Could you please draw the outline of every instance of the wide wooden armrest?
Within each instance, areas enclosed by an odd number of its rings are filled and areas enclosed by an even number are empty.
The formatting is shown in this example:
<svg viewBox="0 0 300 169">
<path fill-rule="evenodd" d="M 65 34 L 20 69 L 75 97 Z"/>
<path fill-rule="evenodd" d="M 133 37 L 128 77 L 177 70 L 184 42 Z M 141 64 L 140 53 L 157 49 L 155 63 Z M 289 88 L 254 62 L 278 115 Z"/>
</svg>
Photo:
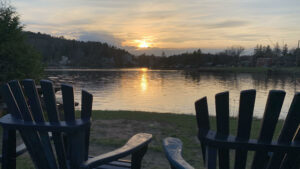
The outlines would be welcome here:
<svg viewBox="0 0 300 169">
<path fill-rule="evenodd" d="M 169 162 L 172 167 L 172 168 L 179 169 L 194 169 L 194 167 L 193 167 L 184 160 L 182 156 L 182 143 L 179 139 L 175 138 L 170 137 L 163 139 L 163 146 L 165 153 L 166 156 Z"/>
<path fill-rule="evenodd" d="M 0 123 L 3 127 L 13 129 L 33 129 L 39 131 L 45 131 L 50 132 L 48 131 L 55 132 L 69 132 L 76 131 L 81 128 L 86 128 L 87 125 L 90 125 L 90 120 L 88 119 L 83 120 L 81 119 L 77 119 L 71 122 L 62 121 L 58 122 L 31 122 L 18 119 L 14 118 L 11 114 L 7 114 L 0 119 Z"/>
<path fill-rule="evenodd" d="M 27 149 L 24 143 L 22 144 L 20 144 L 20 145 L 16 147 L 16 156 L 20 156 L 21 155 L 27 151 Z M 2 160 L 2 155 L 0 155 L 0 163 Z"/>
<path fill-rule="evenodd" d="M 143 133 L 139 133 L 130 138 L 127 143 L 123 146 L 122 147 L 110 152 L 94 157 L 89 159 L 81 165 L 81 168 L 84 169 L 88 169 L 105 164 L 112 161 L 117 160 L 123 157 L 125 157 L 136 152 L 137 151 L 146 146 L 149 144 L 152 138 L 152 136 L 151 134 Z"/>
<path fill-rule="evenodd" d="M 235 136 L 229 135 L 223 135 L 211 130 L 207 130 L 207 133 L 203 135 L 201 134 L 198 135 L 202 142 L 203 143 L 209 146 L 214 147 L 229 149 L 250 150 L 256 151 L 259 150 L 263 150 L 271 152 L 280 152 L 291 153 L 300 152 L 300 145 L 299 141 L 292 141 L 289 143 L 284 143 L 276 141 L 268 142 L 263 142 L 256 139 L 242 139 Z"/>
</svg>

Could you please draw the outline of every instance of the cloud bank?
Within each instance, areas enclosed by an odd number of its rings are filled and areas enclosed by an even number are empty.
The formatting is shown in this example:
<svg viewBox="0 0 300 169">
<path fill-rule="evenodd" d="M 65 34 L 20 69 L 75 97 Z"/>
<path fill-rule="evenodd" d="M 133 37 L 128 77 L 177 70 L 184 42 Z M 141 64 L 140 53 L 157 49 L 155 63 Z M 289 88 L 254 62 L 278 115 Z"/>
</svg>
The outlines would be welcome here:
<svg viewBox="0 0 300 169">
<path fill-rule="evenodd" d="M 26 30 L 37 32 L 41 32 L 59 36 L 63 35 L 67 38 L 88 41 L 101 41 L 127 49 L 138 55 L 142 51 L 148 54 L 155 53 L 160 53 L 163 51 L 180 51 L 196 49 L 200 48 L 204 50 L 216 50 L 223 49 L 232 45 L 241 45 L 247 48 L 251 48 L 258 44 L 270 44 L 270 42 L 285 42 L 291 47 L 296 47 L 300 34 L 300 24 L 299 20 L 300 12 L 299 8 L 300 4 L 300 0 L 229 0 L 225 1 L 221 0 L 188 0 L 184 1 L 178 0 L 167 1 L 155 0 L 144 1 L 136 0 L 115 0 L 111 1 L 103 0 L 19 0 L 12 3 L 20 14 L 21 20 L 25 25 Z M 138 44 L 135 42 L 145 40 L 151 42 L 151 48 L 143 50 L 136 48 Z"/>
</svg>

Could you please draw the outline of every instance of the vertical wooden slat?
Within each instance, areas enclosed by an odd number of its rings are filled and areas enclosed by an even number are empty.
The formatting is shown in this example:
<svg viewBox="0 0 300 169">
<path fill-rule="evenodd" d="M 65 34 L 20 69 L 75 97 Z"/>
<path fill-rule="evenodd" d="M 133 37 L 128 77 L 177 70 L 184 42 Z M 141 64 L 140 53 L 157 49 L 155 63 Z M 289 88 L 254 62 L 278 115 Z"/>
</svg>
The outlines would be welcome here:
<svg viewBox="0 0 300 169">
<path fill-rule="evenodd" d="M 250 134 L 252 119 L 255 101 L 256 91 L 254 90 L 246 90 L 241 92 L 240 97 L 239 112 L 238 119 L 238 123 L 237 138 L 243 140 L 248 140 L 250 136 Z M 244 169 L 246 165 L 247 155 L 247 151 L 243 150 L 236 150 L 234 168 L 237 169 Z"/>
<path fill-rule="evenodd" d="M 75 109 L 74 98 L 74 94 L 73 87 L 69 85 L 65 84 L 62 84 L 61 87 L 63 101 L 64 115 L 64 120 L 67 122 L 73 122 L 75 119 Z M 72 144 L 70 139 L 69 139 L 71 136 L 70 137 L 68 133 L 64 138 L 65 145 L 67 153 L 67 159 L 70 159 L 72 155 L 70 153 L 73 148 L 74 144 Z"/>
<path fill-rule="evenodd" d="M 229 92 L 222 92 L 224 93 L 220 93 L 215 96 L 216 106 L 216 112 L 217 128 L 217 137 L 221 137 L 218 134 L 223 134 L 221 135 L 225 136 L 229 135 Z M 228 169 L 230 168 L 229 161 L 229 150 L 227 149 L 219 149 L 218 153 L 219 155 L 219 168 L 222 169 Z"/>
<path fill-rule="evenodd" d="M 81 112 L 81 119 L 90 119 L 91 117 L 92 109 L 93 95 L 88 92 L 84 90 L 82 90 L 82 97 Z"/>
<path fill-rule="evenodd" d="M 205 163 L 206 159 L 205 160 L 206 152 L 206 148 L 205 144 L 201 142 L 201 137 L 206 135 L 208 130 L 210 129 L 209 116 L 207 101 L 207 99 L 208 98 L 204 97 L 195 102 L 196 115 L 198 130 L 198 137 L 201 143 L 202 154 L 204 163 Z"/>
<path fill-rule="evenodd" d="M 14 80 L 9 82 L 9 85 L 14 96 L 16 100 L 18 105 L 23 118 L 26 121 L 32 121 L 31 113 L 28 106 L 22 90 L 20 85 L 18 81 Z"/>
<path fill-rule="evenodd" d="M 278 143 L 287 144 L 289 144 L 292 140 L 294 136 L 299 125 L 300 119 L 300 93 L 296 93 L 291 104 L 290 108 L 288 113 L 283 127 L 281 131 L 280 135 L 278 139 Z M 280 165 L 285 155 L 285 153 L 278 152 L 274 152 L 273 155 L 267 168 L 270 169 L 279 169 L 280 167 Z"/>
<path fill-rule="evenodd" d="M 82 90 L 82 94 L 81 115 L 81 119 L 90 119 L 91 117 L 92 110 L 93 96 L 88 92 L 84 90 Z M 84 155 L 86 161 L 88 158 L 89 146 L 90 130 L 90 126 L 89 124 L 85 130 L 85 150 Z"/>
<path fill-rule="evenodd" d="M 24 87 L 24 90 L 28 98 L 28 99 L 32 113 L 33 119 L 34 117 L 35 122 L 42 122 L 46 121 L 44 119 L 43 112 L 41 104 L 38 93 L 36 87 L 35 83 L 34 81 L 30 79 L 27 79 L 22 82 Z M 47 158 L 48 164 L 51 169 L 57 169 L 56 161 L 52 148 L 48 132 L 39 132 L 41 142 L 44 152 L 44 153 Z"/>
<path fill-rule="evenodd" d="M 43 80 L 41 81 L 40 82 L 41 86 L 45 104 L 46 107 L 49 120 L 49 122 L 59 122 L 59 117 L 57 108 L 56 103 L 55 92 L 53 88 L 53 85 L 51 81 Z M 66 158 L 65 151 L 64 143 L 63 142 L 61 133 L 55 132 L 53 132 L 53 138 L 54 144 L 56 151 L 57 156 L 57 160 L 61 169 L 63 169 L 67 168 Z"/>
<path fill-rule="evenodd" d="M 285 96 L 285 92 L 284 91 L 276 90 L 270 90 L 264 114 L 261 127 L 259 136 L 258 141 L 264 143 L 269 143 L 271 142 L 278 119 Z M 259 151 L 255 152 L 254 158 L 251 169 L 261 169 L 265 168 L 267 163 L 269 159 L 268 152 L 264 151 Z"/>
<path fill-rule="evenodd" d="M 65 121 L 74 121 L 75 119 L 75 111 L 74 98 L 74 94 L 73 87 L 69 85 L 63 84 L 61 86 L 62 95 L 63 99 L 63 103 L 64 113 Z"/>
<path fill-rule="evenodd" d="M 24 87 L 25 94 L 27 95 L 29 104 L 31 109 L 32 115 L 35 121 L 38 122 L 44 122 L 44 119 L 43 112 L 41 104 L 38 93 L 36 87 L 35 83 L 34 81 L 30 79 L 25 79 L 27 80 L 23 80 L 22 83 Z"/>
<path fill-rule="evenodd" d="M 22 119 L 22 116 L 19 108 L 15 99 L 12 94 L 12 92 L 8 84 L 4 84 L 2 87 L 2 94 L 5 101 L 7 105 L 8 112 L 12 114 L 15 118 L 20 119 Z"/>
</svg>

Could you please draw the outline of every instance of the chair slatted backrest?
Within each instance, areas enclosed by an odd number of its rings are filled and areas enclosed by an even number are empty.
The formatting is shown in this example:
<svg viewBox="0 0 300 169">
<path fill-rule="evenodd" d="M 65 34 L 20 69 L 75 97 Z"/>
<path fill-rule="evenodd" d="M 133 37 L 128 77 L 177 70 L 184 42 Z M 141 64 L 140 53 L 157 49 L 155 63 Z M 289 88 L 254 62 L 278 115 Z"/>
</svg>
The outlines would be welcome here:
<svg viewBox="0 0 300 169">
<path fill-rule="evenodd" d="M 217 133 L 224 135 L 229 135 L 229 93 L 227 92 L 223 92 L 225 93 L 220 93 L 215 96 L 216 104 L 216 113 L 217 129 Z M 227 149 L 219 149 L 218 152 L 219 156 L 223 157 L 221 158 L 219 158 L 219 163 L 220 169 L 229 169 L 229 150 Z"/>
<path fill-rule="evenodd" d="M 90 129 L 90 125 L 82 131 L 68 133 L 56 132 L 52 132 L 52 137 L 56 155 L 55 155 L 51 145 L 51 140 L 47 131 L 36 131 L 33 129 L 20 129 L 19 131 L 21 136 L 36 167 L 40 169 L 57 169 L 78 168 L 81 162 L 87 159 L 88 149 L 88 140 Z M 18 81 L 11 81 L 3 87 L 3 92 L 4 98 L 8 104 L 8 110 L 13 116 L 15 118 L 29 122 L 45 122 L 44 113 L 41 104 L 40 97 L 38 94 L 34 80 L 22 80 L 23 90 Z M 55 92 L 51 81 L 43 80 L 39 83 L 41 83 L 42 92 L 47 114 L 47 118 L 50 123 L 60 122 L 60 116 L 56 104 Z M 74 94 L 72 86 L 62 85 L 62 91 L 64 107 L 65 120 L 67 124 L 75 121 Z M 85 91 L 82 91 L 82 107 L 81 118 L 89 120 L 91 116 L 92 104 L 92 95 Z M 67 146 L 63 138 L 64 135 L 67 135 Z M 11 166 L 6 166 L 2 163 L 3 168 L 11 168 Z M 70 152 L 76 149 L 76 153 L 72 153 Z"/>
<path fill-rule="evenodd" d="M 269 93 L 261 125 L 257 143 L 271 144 L 285 96 L 285 92 L 278 90 L 271 90 Z M 251 167 L 253 169 L 272 169 L 299 168 L 300 153 L 288 153 L 283 151 L 269 152 L 262 147 L 255 152 Z M 249 141 L 251 129 L 256 92 L 255 90 L 246 90 L 241 92 L 240 97 L 237 131 L 236 140 L 239 141 Z M 279 137 L 276 143 L 283 144 L 289 144 L 293 141 L 298 141 L 300 138 L 299 122 L 300 124 L 300 93 L 296 93 L 294 97 Z M 229 137 L 229 92 L 224 92 L 216 95 L 215 99 L 216 103 L 216 118 L 217 126 L 216 138 Z M 201 141 L 210 130 L 209 119 L 209 115 L 206 96 L 205 97 L 195 102 L 196 113 L 198 128 L 199 130 L 198 137 L 201 143 L 204 162 L 206 159 L 205 150 L 207 149 L 207 145 L 203 144 Z M 245 169 L 246 167 L 247 156 L 248 152 L 247 147 L 235 147 L 234 168 L 237 169 Z M 222 169 L 230 169 L 229 149 L 219 148 L 218 150 L 219 168 Z"/>
<path fill-rule="evenodd" d="M 249 90 L 245 91 L 242 91 L 240 95 L 239 111 L 238 120 L 237 136 L 239 139 L 243 139 L 248 140 L 250 137 L 250 135 L 252 120 L 253 113 L 255 101 L 256 91 L 254 90 Z M 240 169 L 245 168 L 246 165 L 247 151 L 243 150 L 237 150 L 235 155 L 235 159 L 234 168 L 236 169 Z"/>
</svg>

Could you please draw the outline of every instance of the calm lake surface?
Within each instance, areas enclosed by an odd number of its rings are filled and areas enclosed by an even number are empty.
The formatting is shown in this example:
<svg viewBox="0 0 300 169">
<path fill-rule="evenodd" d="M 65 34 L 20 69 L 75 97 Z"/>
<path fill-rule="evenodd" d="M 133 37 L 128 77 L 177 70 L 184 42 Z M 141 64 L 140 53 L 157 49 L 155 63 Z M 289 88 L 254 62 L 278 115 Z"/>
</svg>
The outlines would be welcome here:
<svg viewBox="0 0 300 169">
<path fill-rule="evenodd" d="M 47 77 L 57 83 L 69 83 L 75 86 L 75 98 L 77 102 L 81 102 L 81 89 L 85 89 L 94 95 L 93 110 L 130 110 L 145 111 L 165 113 L 195 114 L 194 106 L 194 102 L 201 97 L 207 96 L 208 100 L 210 114 L 213 115 L 215 114 L 214 100 L 215 94 L 225 91 L 230 91 L 230 108 L 231 116 L 236 116 L 238 111 L 239 103 L 239 95 L 241 90 L 252 89 L 257 89 L 254 113 L 256 117 L 262 117 L 269 90 L 276 89 L 286 91 L 286 96 L 281 114 L 281 118 L 285 117 L 295 92 L 299 90 L 300 77 L 291 75 L 271 75 L 255 73 L 256 74 L 246 73 L 210 73 L 204 72 L 198 73 L 179 70 L 150 70 L 143 68 L 139 69 L 51 69 L 46 70 Z"/>
</svg>

